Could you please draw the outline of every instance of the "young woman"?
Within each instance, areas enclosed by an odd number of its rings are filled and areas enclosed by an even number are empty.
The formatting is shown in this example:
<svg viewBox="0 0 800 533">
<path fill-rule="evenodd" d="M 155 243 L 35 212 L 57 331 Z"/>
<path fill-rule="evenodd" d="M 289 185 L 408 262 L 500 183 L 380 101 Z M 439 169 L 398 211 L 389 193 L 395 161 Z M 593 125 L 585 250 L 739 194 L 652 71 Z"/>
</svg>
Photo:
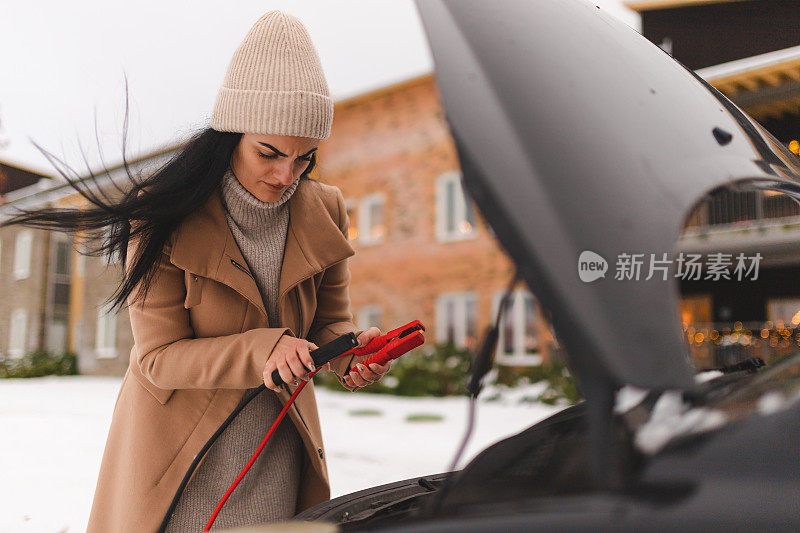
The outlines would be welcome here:
<svg viewBox="0 0 800 533">
<path fill-rule="evenodd" d="M 356 329 L 349 306 L 349 258 L 354 252 L 346 238 L 349 222 L 340 190 L 309 179 L 319 141 L 330 136 L 333 106 L 316 51 L 304 26 L 291 15 L 272 10 L 255 23 L 233 56 L 212 113 L 210 128 L 200 131 L 170 162 L 145 179 L 133 179 L 133 185 L 117 202 L 70 181 L 94 206 L 84 210 L 49 209 L 22 214 L 9 222 L 100 236 L 110 226 L 110 238 L 91 254 L 109 252 L 124 255 L 125 275 L 113 297 L 115 306 L 128 305 L 135 344 L 116 404 L 103 458 L 88 527 L 89 532 L 130 531 L 201 531 L 216 505 L 258 445 L 291 393 L 314 367 L 308 351 Z M 260 457 L 218 515 L 214 530 L 284 519 L 329 498 L 329 485 L 313 386 L 309 383 Z M 353 358 L 329 363 L 346 388 L 353 390 L 379 380 L 391 365 L 366 367 Z M 181 491 L 182 481 L 196 455 L 243 399 L 263 382 L 268 387 L 247 404 L 206 453 Z M 360 346 L 381 333 L 376 327 L 358 334 Z M 276 369 L 287 386 L 277 387 L 270 377 Z"/>
</svg>

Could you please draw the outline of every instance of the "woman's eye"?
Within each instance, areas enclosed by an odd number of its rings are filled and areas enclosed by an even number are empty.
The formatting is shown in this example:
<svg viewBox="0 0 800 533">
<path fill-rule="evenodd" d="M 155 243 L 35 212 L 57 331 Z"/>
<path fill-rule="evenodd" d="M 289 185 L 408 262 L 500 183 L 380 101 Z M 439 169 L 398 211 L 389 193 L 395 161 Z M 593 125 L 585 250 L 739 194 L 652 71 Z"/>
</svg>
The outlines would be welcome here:
<svg viewBox="0 0 800 533">
<path fill-rule="evenodd" d="M 297 158 L 295 161 L 296 164 L 306 163 L 310 163 L 312 159 L 308 158 Z"/>
<path fill-rule="evenodd" d="M 259 155 L 264 158 L 267 159 L 274 159 L 278 156 L 275 154 L 266 154 L 259 152 Z"/>
</svg>

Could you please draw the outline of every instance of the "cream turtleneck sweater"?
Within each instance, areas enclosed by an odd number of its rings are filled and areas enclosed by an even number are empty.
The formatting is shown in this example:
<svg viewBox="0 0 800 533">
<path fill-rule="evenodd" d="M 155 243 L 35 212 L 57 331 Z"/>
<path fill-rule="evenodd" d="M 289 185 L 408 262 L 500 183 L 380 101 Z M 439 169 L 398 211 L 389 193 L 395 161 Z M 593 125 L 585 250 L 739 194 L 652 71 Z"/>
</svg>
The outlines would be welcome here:
<svg viewBox="0 0 800 533">
<path fill-rule="evenodd" d="M 208 452 L 183 492 L 168 524 L 167 533 L 202 531 L 216 505 L 257 447 L 281 409 L 281 404 L 273 392 L 265 388 L 242 410 L 220 436 Z M 277 307 L 278 289 L 289 216 L 288 201 L 300 181 L 295 181 L 276 202 L 262 202 L 247 191 L 229 168 L 223 177 L 221 191 L 228 224 L 261 293 L 271 327 L 278 327 Z M 212 530 L 246 526 L 291 518 L 295 511 L 303 451 L 301 437 L 290 420 L 284 420 L 251 469 L 233 493 L 219 514 Z"/>
<path fill-rule="evenodd" d="M 270 327 L 277 327 L 277 302 L 279 281 L 289 217 L 288 201 L 298 186 L 300 180 L 295 180 L 283 193 L 280 199 L 274 202 L 263 202 L 251 194 L 239 181 L 229 168 L 223 177 L 222 190 L 228 225 L 258 285 L 269 319 Z"/>
</svg>

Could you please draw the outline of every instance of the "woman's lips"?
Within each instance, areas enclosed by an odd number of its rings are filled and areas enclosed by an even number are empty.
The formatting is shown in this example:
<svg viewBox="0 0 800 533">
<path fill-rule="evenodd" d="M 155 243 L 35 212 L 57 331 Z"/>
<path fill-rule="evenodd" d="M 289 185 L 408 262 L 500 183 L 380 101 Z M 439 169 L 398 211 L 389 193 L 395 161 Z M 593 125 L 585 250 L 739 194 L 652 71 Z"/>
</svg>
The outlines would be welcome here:
<svg viewBox="0 0 800 533">
<path fill-rule="evenodd" d="M 281 190 L 285 187 L 283 186 L 276 186 L 266 182 L 264 182 L 266 185 L 276 191 Z"/>
</svg>

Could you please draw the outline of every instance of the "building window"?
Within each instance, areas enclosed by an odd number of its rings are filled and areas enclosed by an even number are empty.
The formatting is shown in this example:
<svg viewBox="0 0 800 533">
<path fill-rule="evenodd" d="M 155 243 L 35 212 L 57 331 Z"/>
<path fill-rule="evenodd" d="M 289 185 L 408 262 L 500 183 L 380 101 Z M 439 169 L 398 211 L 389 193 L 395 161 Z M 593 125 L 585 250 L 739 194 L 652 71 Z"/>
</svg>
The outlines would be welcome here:
<svg viewBox="0 0 800 533">
<path fill-rule="evenodd" d="M 476 236 L 475 217 L 472 202 L 462 187 L 461 178 L 461 173 L 457 171 L 451 171 L 440 176 L 437 181 L 436 202 L 436 230 L 438 241 L 450 241 L 470 238 Z"/>
<path fill-rule="evenodd" d="M 33 232 L 30 230 L 23 230 L 17 234 L 15 243 L 14 260 L 14 278 L 18 280 L 28 278 L 30 274 L 31 255 L 32 251 Z"/>
<path fill-rule="evenodd" d="M 70 286 L 71 280 L 70 271 L 72 247 L 69 238 L 63 233 L 54 232 L 50 234 L 51 240 L 51 256 L 48 276 L 48 295 L 49 303 L 45 310 L 46 326 L 46 348 L 52 353 L 64 353 L 67 348 L 67 334 L 69 318 Z"/>
<path fill-rule="evenodd" d="M 451 343 L 460 348 L 474 348 L 477 338 L 477 298 L 474 292 L 444 293 L 438 297 L 436 307 L 436 339 L 438 343 Z"/>
<path fill-rule="evenodd" d="M 358 325 L 360 330 L 365 330 L 373 326 L 380 329 L 382 325 L 382 311 L 379 305 L 369 305 L 362 308 L 361 309 L 358 314 Z"/>
<path fill-rule="evenodd" d="M 497 355 L 496 359 L 499 364 L 522 366 L 536 365 L 541 363 L 540 349 L 537 328 L 538 316 L 535 297 L 528 290 L 520 289 L 513 292 L 508 301 L 508 306 L 501 321 L 499 330 Z M 504 290 L 496 293 L 493 300 L 493 317 L 499 308 Z"/>
<path fill-rule="evenodd" d="M 381 193 L 376 193 L 362 198 L 358 216 L 359 221 L 358 235 L 360 244 L 365 245 L 376 244 L 384 240 L 386 234 L 385 211 L 385 196 Z"/>
<path fill-rule="evenodd" d="M 8 355 L 12 357 L 19 357 L 23 356 L 26 350 L 27 324 L 27 313 L 25 309 L 19 308 L 12 311 L 10 318 L 9 338 Z"/>
<path fill-rule="evenodd" d="M 52 295 L 51 304 L 56 311 L 64 314 L 68 313 L 70 284 L 70 260 L 71 248 L 70 243 L 63 234 L 57 234 L 52 234 L 53 240 L 53 249 L 52 253 L 50 277 Z"/>
<path fill-rule="evenodd" d="M 97 323 L 95 347 L 96 358 L 113 358 L 117 357 L 116 344 L 116 312 L 111 310 L 111 303 L 98 306 Z"/>
<path fill-rule="evenodd" d="M 347 236 L 349 241 L 355 241 L 358 237 L 359 231 L 356 205 L 356 201 L 351 198 L 345 200 L 346 210 L 349 221 L 349 227 Z"/>
<path fill-rule="evenodd" d="M 782 322 L 787 327 L 800 325 L 800 299 L 796 298 L 775 298 L 767 300 L 767 318 L 774 323 Z"/>
</svg>

